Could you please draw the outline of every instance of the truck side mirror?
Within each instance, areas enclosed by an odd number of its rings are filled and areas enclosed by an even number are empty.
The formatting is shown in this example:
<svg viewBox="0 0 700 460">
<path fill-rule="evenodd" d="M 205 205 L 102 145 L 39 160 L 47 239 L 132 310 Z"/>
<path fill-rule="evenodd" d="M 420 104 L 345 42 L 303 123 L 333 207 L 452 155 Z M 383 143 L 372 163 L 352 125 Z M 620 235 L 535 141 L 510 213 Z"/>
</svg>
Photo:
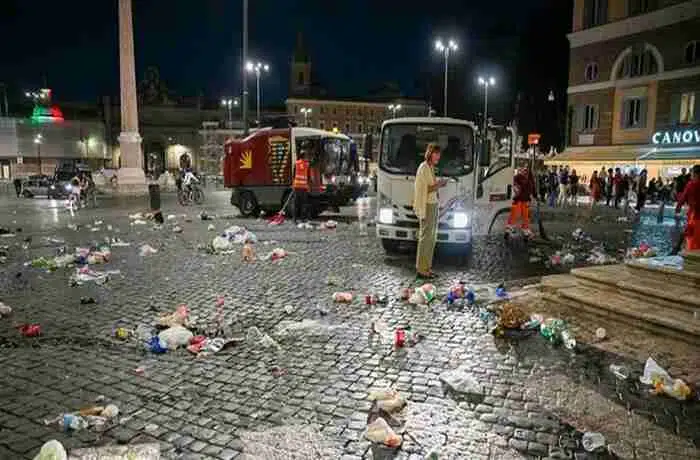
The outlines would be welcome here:
<svg viewBox="0 0 700 460">
<path fill-rule="evenodd" d="M 490 166 L 491 163 L 490 154 L 491 149 L 490 148 L 491 143 L 490 140 L 485 140 L 482 144 L 482 150 L 479 156 L 479 166 L 486 167 Z"/>
</svg>

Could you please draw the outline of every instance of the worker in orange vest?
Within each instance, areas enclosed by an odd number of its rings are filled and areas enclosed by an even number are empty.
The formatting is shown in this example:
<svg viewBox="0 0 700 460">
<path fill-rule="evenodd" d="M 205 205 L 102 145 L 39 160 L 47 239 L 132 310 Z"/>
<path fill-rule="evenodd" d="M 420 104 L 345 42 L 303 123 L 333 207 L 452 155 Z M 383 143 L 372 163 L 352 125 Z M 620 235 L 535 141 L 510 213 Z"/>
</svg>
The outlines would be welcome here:
<svg viewBox="0 0 700 460">
<path fill-rule="evenodd" d="M 309 163 L 305 158 L 304 152 L 300 151 L 297 161 L 295 163 L 295 172 L 292 186 L 294 194 L 294 221 L 297 222 L 299 218 L 305 219 L 307 214 L 305 214 L 308 198 L 308 194 L 310 190 L 310 167 Z"/>
</svg>

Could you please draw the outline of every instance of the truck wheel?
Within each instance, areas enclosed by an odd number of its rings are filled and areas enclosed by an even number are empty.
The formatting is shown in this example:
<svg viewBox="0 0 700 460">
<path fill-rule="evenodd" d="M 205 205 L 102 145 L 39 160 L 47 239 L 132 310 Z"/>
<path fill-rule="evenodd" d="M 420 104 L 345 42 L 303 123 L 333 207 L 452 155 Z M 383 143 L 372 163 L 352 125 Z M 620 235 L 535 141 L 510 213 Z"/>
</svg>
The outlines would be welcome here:
<svg viewBox="0 0 700 460">
<path fill-rule="evenodd" d="M 382 239 L 381 241 L 383 248 L 387 254 L 396 254 L 400 252 L 400 242 L 396 240 L 386 239 Z"/>
<path fill-rule="evenodd" d="M 244 191 L 239 193 L 239 208 L 242 216 L 248 217 L 255 214 L 258 207 L 255 197 L 252 192 Z"/>
<path fill-rule="evenodd" d="M 501 212 L 495 216 L 494 220 L 491 222 L 488 233 L 490 235 L 497 234 L 495 235 L 501 234 L 505 234 L 507 226 L 507 222 L 509 215 L 507 211 Z"/>
</svg>

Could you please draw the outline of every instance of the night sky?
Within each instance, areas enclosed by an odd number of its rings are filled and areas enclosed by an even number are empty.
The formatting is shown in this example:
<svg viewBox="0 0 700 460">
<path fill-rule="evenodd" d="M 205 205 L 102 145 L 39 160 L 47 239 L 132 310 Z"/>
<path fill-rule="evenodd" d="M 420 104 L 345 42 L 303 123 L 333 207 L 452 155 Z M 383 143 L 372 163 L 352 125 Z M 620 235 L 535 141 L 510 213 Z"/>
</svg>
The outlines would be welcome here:
<svg viewBox="0 0 700 460">
<path fill-rule="evenodd" d="M 397 82 L 404 94 L 433 100 L 440 105 L 442 57 L 432 49 L 435 37 L 455 37 L 461 48 L 453 63 L 450 97 L 464 100 L 452 106 L 465 117 L 478 110 L 480 95 L 474 80 L 481 72 L 496 76 L 499 86 L 489 95 L 496 118 L 511 118 L 517 93 L 539 100 L 550 88 L 565 97 L 568 46 L 565 35 L 570 28 L 570 0 L 503 0 L 494 2 L 385 0 L 250 0 L 250 55 L 270 63 L 272 71 L 264 83 L 264 98 L 270 105 L 281 105 L 289 87 L 289 65 L 298 30 L 302 32 L 313 62 L 314 78 L 334 95 L 361 96 L 387 82 Z M 4 43 L 0 59 L 0 82 L 7 82 L 13 99 L 24 90 L 40 87 L 47 81 L 57 100 L 95 100 L 100 95 L 118 95 L 117 0 L 3 0 L 0 4 L 0 27 Z M 200 93 L 212 99 L 240 93 L 241 0 L 134 0 L 135 38 L 138 81 L 147 66 L 159 67 L 162 79 L 174 95 L 194 96 Z"/>
</svg>

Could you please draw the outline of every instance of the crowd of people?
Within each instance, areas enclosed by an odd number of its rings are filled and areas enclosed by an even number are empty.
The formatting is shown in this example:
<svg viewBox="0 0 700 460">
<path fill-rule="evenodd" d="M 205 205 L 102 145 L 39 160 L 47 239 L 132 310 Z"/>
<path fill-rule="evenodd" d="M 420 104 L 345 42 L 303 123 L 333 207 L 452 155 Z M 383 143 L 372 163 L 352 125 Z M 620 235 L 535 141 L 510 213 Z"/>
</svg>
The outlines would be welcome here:
<svg viewBox="0 0 700 460">
<path fill-rule="evenodd" d="M 674 178 L 648 178 L 647 170 L 643 169 L 638 173 L 634 170 L 624 172 L 619 168 L 602 168 L 598 171 L 593 171 L 591 177 L 579 176 L 575 169 L 570 169 L 566 166 L 553 166 L 538 173 L 537 178 L 538 195 L 542 201 L 546 200 L 550 207 L 578 204 L 578 197 L 584 195 L 589 195 L 592 208 L 604 202 L 606 206 L 613 206 L 618 209 L 622 204 L 626 209 L 631 201 L 635 201 L 635 208 L 638 212 L 646 203 L 667 203 L 676 201 L 691 178 L 687 169 L 683 168 L 680 174 Z"/>
</svg>

